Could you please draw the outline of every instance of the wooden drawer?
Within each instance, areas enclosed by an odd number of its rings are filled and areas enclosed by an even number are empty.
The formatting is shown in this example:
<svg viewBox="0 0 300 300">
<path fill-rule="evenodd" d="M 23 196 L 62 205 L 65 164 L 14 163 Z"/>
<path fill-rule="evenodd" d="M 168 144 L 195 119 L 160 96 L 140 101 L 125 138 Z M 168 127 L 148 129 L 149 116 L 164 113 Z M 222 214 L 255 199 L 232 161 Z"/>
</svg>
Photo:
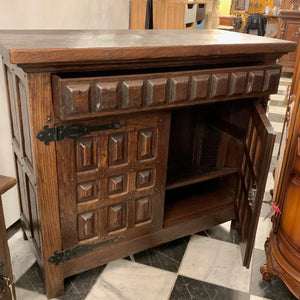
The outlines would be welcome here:
<svg viewBox="0 0 300 300">
<path fill-rule="evenodd" d="M 160 73 L 140 74 L 116 76 L 103 76 L 73 78 L 66 76 L 53 75 L 52 80 L 54 105 L 56 114 L 61 120 L 69 120 L 95 116 L 100 116 L 140 111 L 169 108 L 177 106 L 185 106 L 209 102 L 260 96 L 277 92 L 277 86 L 279 81 L 281 68 L 277 65 L 264 67 L 260 66 L 250 67 L 229 68 Z"/>
</svg>

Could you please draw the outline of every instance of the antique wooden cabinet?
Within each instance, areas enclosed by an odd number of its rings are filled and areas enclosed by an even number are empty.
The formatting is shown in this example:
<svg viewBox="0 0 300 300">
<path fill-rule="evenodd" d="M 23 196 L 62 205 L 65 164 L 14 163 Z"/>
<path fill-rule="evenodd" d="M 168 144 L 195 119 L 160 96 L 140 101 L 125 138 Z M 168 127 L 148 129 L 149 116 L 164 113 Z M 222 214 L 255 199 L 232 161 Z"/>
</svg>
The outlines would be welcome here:
<svg viewBox="0 0 300 300">
<path fill-rule="evenodd" d="M 243 264 L 249 266 L 274 138 L 272 129 L 264 111 L 269 95 L 277 91 L 281 68 L 276 62 L 277 57 L 295 49 L 295 43 L 224 31 L 155 31 L 0 31 L 0 48 L 5 69 L 12 124 L 13 146 L 16 162 L 24 228 L 27 237 L 31 240 L 38 262 L 44 271 L 47 296 L 52 297 L 62 294 L 64 278 L 108 262 L 183 236 L 197 232 L 232 219 L 240 235 Z"/>
<path fill-rule="evenodd" d="M 282 136 L 283 136 L 278 154 L 278 161 L 275 174 L 279 174 L 275 177 L 274 196 L 274 201 L 283 213 L 281 214 L 276 213 L 272 218 L 273 226 L 268 239 L 265 244 L 265 248 L 267 263 L 261 267 L 261 272 L 264 280 L 271 280 L 275 274 L 282 279 L 293 294 L 299 299 L 300 295 L 300 222 L 299 218 L 300 198 L 300 159 L 300 120 L 299 116 L 300 110 L 300 50 L 298 47 L 295 72 L 293 78 L 289 103 Z"/>
<path fill-rule="evenodd" d="M 300 34 L 300 10 L 289 10 L 285 9 L 280 11 L 279 15 L 280 21 L 280 25 L 279 38 L 291 41 L 295 41 L 299 46 Z M 295 65 L 296 61 L 296 51 L 290 53 L 285 55 L 279 60 L 279 64 L 283 65 L 283 72 L 294 72 Z"/>
</svg>

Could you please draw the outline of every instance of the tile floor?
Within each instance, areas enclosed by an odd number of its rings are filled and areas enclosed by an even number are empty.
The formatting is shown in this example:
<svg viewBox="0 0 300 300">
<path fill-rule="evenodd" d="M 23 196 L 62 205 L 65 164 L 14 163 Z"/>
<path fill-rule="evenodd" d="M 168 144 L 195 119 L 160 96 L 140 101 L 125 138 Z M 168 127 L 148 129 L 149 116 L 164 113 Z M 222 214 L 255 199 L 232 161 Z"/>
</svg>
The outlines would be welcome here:
<svg viewBox="0 0 300 300">
<path fill-rule="evenodd" d="M 270 219 L 263 220 L 270 210 L 269 202 L 270 198 L 268 191 L 273 187 L 273 179 L 270 171 L 267 183 L 265 197 L 259 222 L 252 262 L 249 269 L 242 267 L 240 252 L 234 234 L 230 230 L 230 223 L 226 223 L 189 237 L 182 238 L 136 254 L 127 258 L 113 261 L 106 265 L 65 279 L 65 295 L 57 299 L 80 299 L 93 300 L 100 299 L 123 300 L 206 299 L 238 300 L 249 299 L 253 300 L 266 299 L 282 300 L 287 299 L 295 299 L 280 279 L 276 277 L 270 282 L 263 282 L 258 268 L 265 263 L 264 243 L 271 227 Z M 44 286 L 41 274 L 33 256 L 30 251 L 28 242 L 23 240 L 22 233 L 20 229 L 10 237 L 9 241 L 16 284 L 17 299 L 22 300 L 46 299 Z M 282 76 L 278 95 L 272 95 L 269 103 L 268 116 L 275 130 L 277 136 L 270 170 L 272 171 L 275 164 L 284 116 L 286 107 L 283 103 L 286 86 L 291 84 L 291 79 Z"/>
</svg>

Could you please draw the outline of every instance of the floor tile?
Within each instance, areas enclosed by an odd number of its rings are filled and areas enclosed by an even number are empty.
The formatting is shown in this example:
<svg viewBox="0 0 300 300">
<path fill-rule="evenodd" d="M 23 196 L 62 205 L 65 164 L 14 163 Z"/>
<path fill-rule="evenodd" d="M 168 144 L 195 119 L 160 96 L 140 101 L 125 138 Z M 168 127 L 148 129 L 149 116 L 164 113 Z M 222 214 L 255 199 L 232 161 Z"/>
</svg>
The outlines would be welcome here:
<svg viewBox="0 0 300 300">
<path fill-rule="evenodd" d="M 266 240 L 269 235 L 270 231 L 272 227 L 272 223 L 270 219 L 270 218 L 265 219 L 264 217 L 260 217 L 259 220 L 256 235 L 254 248 L 257 249 L 264 250 L 264 245 Z"/>
<path fill-rule="evenodd" d="M 185 238 L 178 239 L 173 241 L 159 246 L 133 255 L 134 261 L 140 263 L 162 269 L 173 272 L 177 272 L 188 243 L 190 237 L 183 237 Z"/>
<path fill-rule="evenodd" d="M 257 297 L 259 296 L 250 295 L 250 300 L 269 300 L 267 298 Z"/>
<path fill-rule="evenodd" d="M 8 243 L 10 251 L 11 260 L 13 273 L 16 281 L 35 263 L 35 258 L 30 247 L 29 241 L 24 241 L 23 236 L 22 230 L 19 230 L 18 232 L 9 239 Z"/>
<path fill-rule="evenodd" d="M 41 272 L 37 263 L 34 263 L 16 282 L 16 286 L 25 289 L 41 294 L 45 294 L 45 287 Z"/>
<path fill-rule="evenodd" d="M 237 233 L 236 231 L 231 229 L 231 221 L 227 222 L 226 222 L 217 226 L 212 227 L 204 231 L 197 233 L 200 235 L 215 239 L 224 241 L 237 244 L 239 242 Z"/>
<path fill-rule="evenodd" d="M 272 99 L 267 103 L 269 103 L 269 107 L 272 106 L 278 106 L 285 107 L 286 110 L 286 105 L 283 104 L 282 100 L 278 100 Z"/>
<path fill-rule="evenodd" d="M 250 276 L 250 269 L 244 268 L 242 265 L 242 261 L 239 246 L 234 244 L 209 238 L 197 235 L 193 235 L 191 238 L 184 256 L 178 274 L 195 279 L 245 292 L 249 292 Z"/>
<path fill-rule="evenodd" d="M 86 296 L 102 272 L 105 266 L 100 267 L 83 272 L 65 279 L 64 286 L 65 290 L 64 294 L 56 299 L 65 300 L 71 299 L 74 300 L 83 300 Z M 32 267 L 27 270 L 16 282 L 16 287 L 29 291 L 45 295 L 45 287 L 41 272 L 37 263 L 35 263 Z"/>
<path fill-rule="evenodd" d="M 190 299 L 209 300 L 213 299 L 232 300 L 249 300 L 249 294 L 234 290 L 208 283 L 196 280 L 186 277 L 182 276 L 178 276 L 178 277 L 169 300 L 181 300 L 185 299 L 186 300 Z"/>
<path fill-rule="evenodd" d="M 145 265 L 128 261 L 123 259 L 114 261 L 108 264 L 87 296 L 86 300 L 102 299 L 117 300 L 123 299 L 130 300 L 166 300 L 168 299 L 176 280 L 177 275 L 174 273 Z"/>
<path fill-rule="evenodd" d="M 265 191 L 269 192 L 272 189 L 274 189 L 274 181 L 273 174 L 274 173 L 270 172 L 269 171 L 266 184 L 265 189 Z"/>
<path fill-rule="evenodd" d="M 274 300 L 296 300 L 296 299 L 281 280 L 280 278 L 276 276 L 270 281 L 266 281 L 262 280 L 262 277 L 260 271 L 260 267 L 266 263 L 265 251 L 254 249 L 253 260 L 253 265 L 251 277 L 250 292 L 251 295 L 255 295 L 261 297 Z"/>
<path fill-rule="evenodd" d="M 20 219 L 13 224 L 7 229 L 7 239 L 9 239 L 20 230 L 21 230 L 22 226 L 21 224 L 21 220 Z"/>
<path fill-rule="evenodd" d="M 269 112 L 269 114 L 273 114 L 282 115 L 284 119 L 284 117 L 286 112 L 286 105 L 282 106 L 269 106 L 268 114 Z"/>
<path fill-rule="evenodd" d="M 86 299 L 86 297 L 90 290 L 94 285 L 103 271 L 105 267 L 106 266 L 101 266 L 96 268 L 95 268 L 78 274 L 70 277 L 65 280 L 65 295 L 61 296 L 57 298 L 61 300 L 76 299 L 81 300 Z"/>
<path fill-rule="evenodd" d="M 281 100 L 281 102 L 284 98 L 283 95 L 273 94 L 274 95 L 270 95 L 270 99 L 273 100 Z"/>
<path fill-rule="evenodd" d="M 283 127 L 283 123 L 281 122 L 271 122 L 271 124 L 275 132 L 280 132 L 281 134 Z"/>
<path fill-rule="evenodd" d="M 266 192 L 264 198 L 261 209 L 260 216 L 261 217 L 263 218 L 268 217 L 272 217 L 269 215 L 272 208 L 270 203 L 269 202 L 271 199 L 270 193 Z"/>
<path fill-rule="evenodd" d="M 19 300 L 47 300 L 47 297 L 45 295 L 39 294 L 35 292 L 25 289 L 18 287 L 16 287 L 16 299 Z M 53 300 L 55 300 L 54 298 Z"/>
<path fill-rule="evenodd" d="M 284 119 L 285 115 L 281 113 L 279 114 L 280 113 L 275 113 L 273 109 L 273 106 L 272 108 L 272 112 L 269 112 L 268 117 L 268 118 L 270 121 L 271 122 L 281 122 L 283 124 Z"/>
</svg>

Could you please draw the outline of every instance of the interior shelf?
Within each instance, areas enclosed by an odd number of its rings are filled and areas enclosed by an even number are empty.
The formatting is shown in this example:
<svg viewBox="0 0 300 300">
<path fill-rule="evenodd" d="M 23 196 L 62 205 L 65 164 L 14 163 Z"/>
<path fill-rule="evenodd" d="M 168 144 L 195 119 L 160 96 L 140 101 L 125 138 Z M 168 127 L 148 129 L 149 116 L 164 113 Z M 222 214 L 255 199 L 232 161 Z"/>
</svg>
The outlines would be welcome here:
<svg viewBox="0 0 300 300">
<path fill-rule="evenodd" d="M 202 215 L 213 215 L 216 211 L 228 213 L 229 219 L 234 212 L 234 206 L 235 184 L 231 185 L 228 183 L 230 182 L 234 183 L 235 179 L 231 176 L 226 176 L 225 181 L 224 178 L 220 178 L 192 185 L 166 191 L 164 218 L 164 227 L 171 226 Z"/>
<path fill-rule="evenodd" d="M 226 167 L 219 169 L 214 168 L 210 167 L 193 167 L 189 167 L 172 169 L 168 171 L 167 179 L 166 190 L 170 190 L 176 188 L 182 187 L 188 185 L 198 183 L 209 180 L 233 174 L 238 172 L 238 168 L 226 168 Z"/>
</svg>

